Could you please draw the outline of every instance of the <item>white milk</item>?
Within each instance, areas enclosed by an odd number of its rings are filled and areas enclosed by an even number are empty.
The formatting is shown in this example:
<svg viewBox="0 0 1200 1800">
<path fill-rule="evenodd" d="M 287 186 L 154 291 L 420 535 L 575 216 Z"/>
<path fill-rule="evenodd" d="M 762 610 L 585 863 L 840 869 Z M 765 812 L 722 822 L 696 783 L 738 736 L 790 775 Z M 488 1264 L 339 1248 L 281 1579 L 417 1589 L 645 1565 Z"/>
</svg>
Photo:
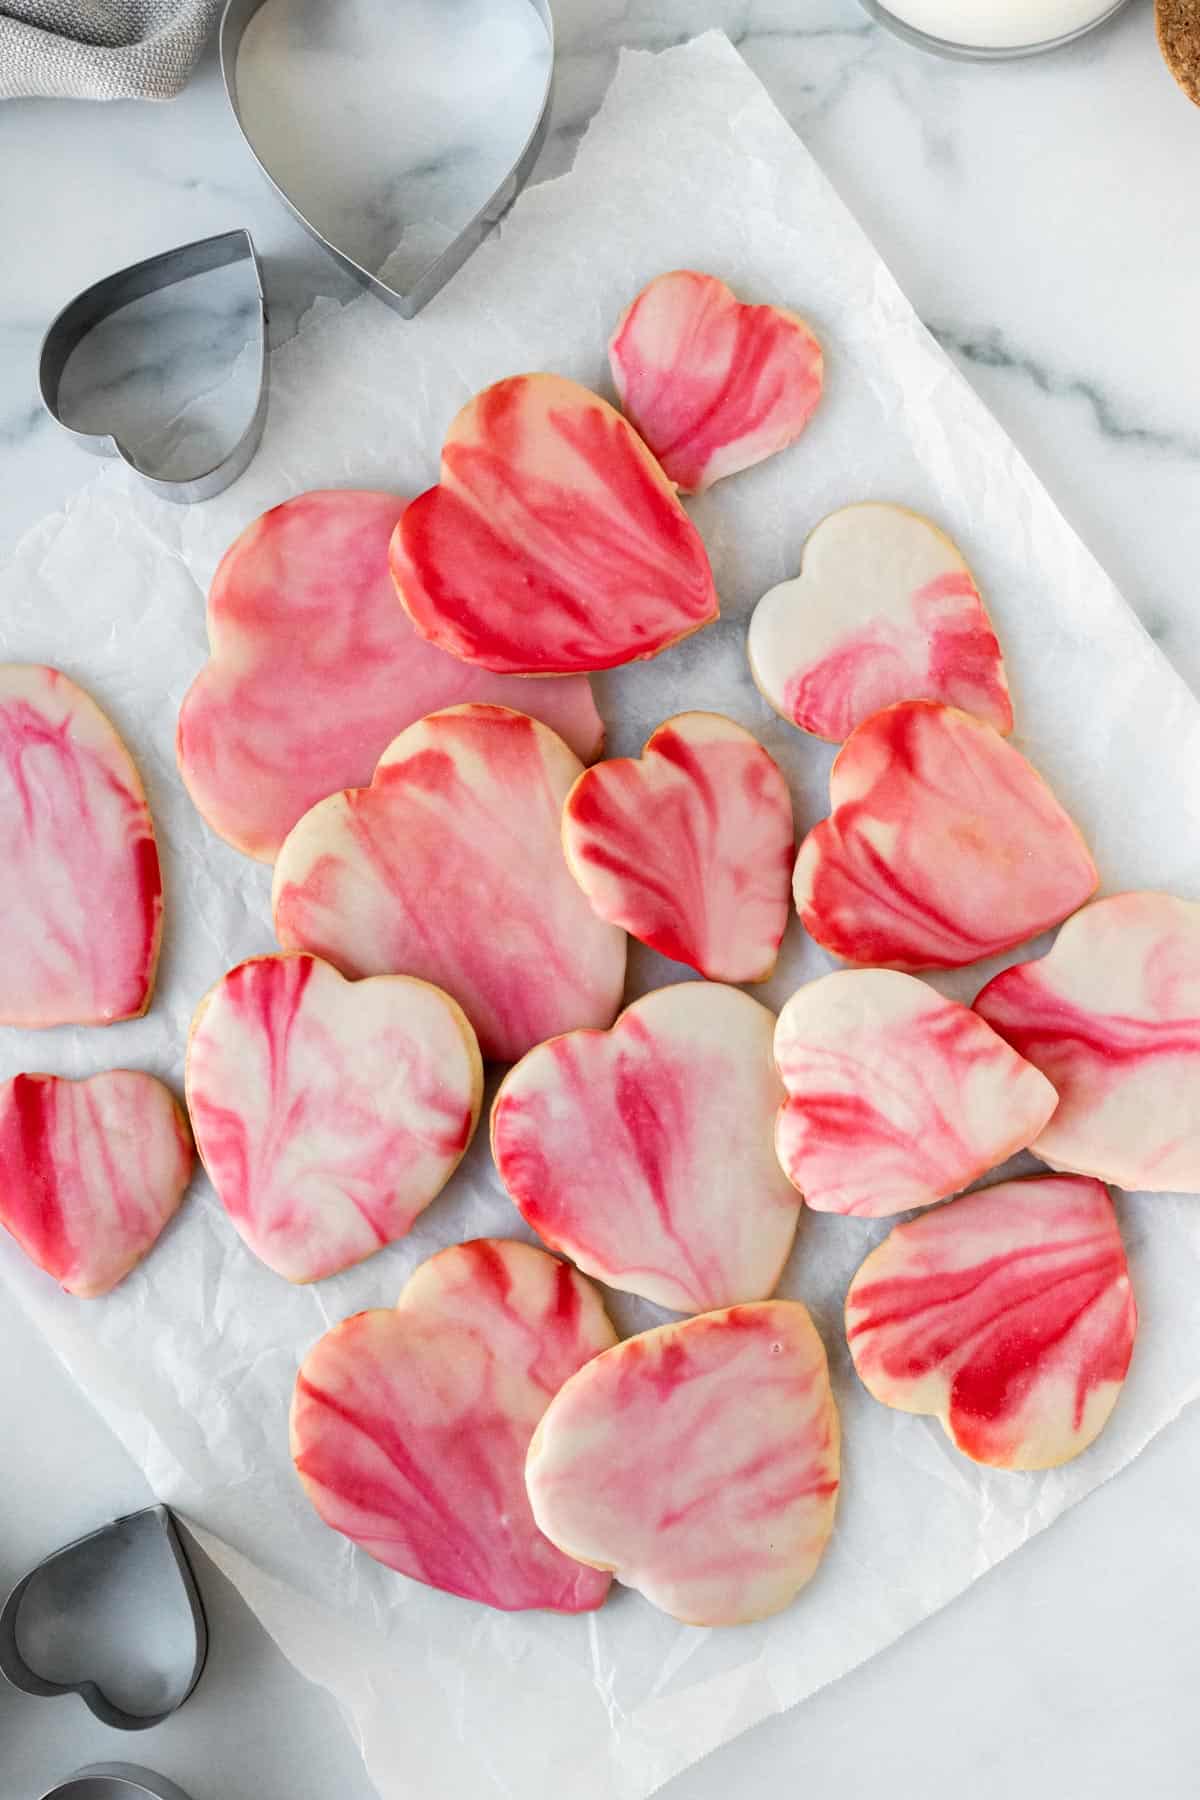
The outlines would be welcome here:
<svg viewBox="0 0 1200 1800">
<path fill-rule="evenodd" d="M 942 41 L 977 49 L 1013 49 L 1053 41 L 1085 28 L 1114 9 L 1115 0 L 881 0 L 889 12 L 901 22 Z"/>
</svg>

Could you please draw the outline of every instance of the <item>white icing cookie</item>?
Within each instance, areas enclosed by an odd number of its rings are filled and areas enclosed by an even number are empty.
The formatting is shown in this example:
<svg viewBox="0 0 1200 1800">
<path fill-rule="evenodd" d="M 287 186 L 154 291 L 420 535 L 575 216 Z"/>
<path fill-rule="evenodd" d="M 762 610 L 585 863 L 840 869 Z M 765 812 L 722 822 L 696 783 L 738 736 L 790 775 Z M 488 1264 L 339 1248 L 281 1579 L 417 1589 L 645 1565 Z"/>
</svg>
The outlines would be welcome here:
<svg viewBox="0 0 1200 1800">
<path fill-rule="evenodd" d="M 598 919 L 567 869 L 561 845 L 561 805 L 583 766 L 557 735 L 536 720 L 501 707 L 476 704 L 447 709 L 419 721 L 398 736 L 383 755 L 370 786 L 333 795 L 310 810 L 287 837 L 276 862 L 273 901 L 276 932 L 283 949 L 307 949 L 351 976 L 400 973 L 418 976 L 446 990 L 463 1006 L 486 1058 L 510 1062 L 553 1034 L 583 1026 L 607 1027 L 618 1010 L 624 985 L 626 934 Z"/>
<path fill-rule="evenodd" d="M 806 1309 L 794 1301 L 767 1301 L 667 1325 L 627 1340 L 589 1362 L 552 1400 L 533 1438 L 525 1470 L 528 1492 L 537 1526 L 566 1554 L 612 1573 L 676 1619 L 695 1625 L 733 1625 L 769 1616 L 787 1606 L 816 1570 L 832 1528 L 839 1482 L 839 1423 L 824 1348 Z"/>
<path fill-rule="evenodd" d="M 231 970 L 202 1000 L 192 1023 L 186 1070 L 187 1099 L 198 1148 L 219 1197 L 249 1248 L 277 1273 L 297 1283 L 318 1280 L 358 1262 L 403 1235 L 441 1190 L 465 1153 L 477 1124 L 482 1094 L 482 1064 L 475 1035 L 461 1007 L 440 989 L 409 977 L 387 975 L 352 984 L 316 957 L 300 954 L 252 959 Z"/>
<path fill-rule="evenodd" d="M 787 785 L 775 762 L 749 732 L 722 715 L 692 711 L 667 720 L 648 739 L 641 759 L 610 759 L 583 773 L 568 795 L 563 814 L 563 842 L 569 866 L 599 916 L 619 926 L 664 955 L 694 967 L 709 980 L 736 983 L 766 980 L 773 968 L 790 912 L 790 880 L 795 851 L 792 805 Z"/>
<path fill-rule="evenodd" d="M 813 1209 L 869 1217 L 885 1216 L 944 1199 L 1035 1140 L 1058 1104 L 1054 1086 L 970 1011 L 911 976 L 885 969 L 836 972 L 801 988 L 782 1009 L 775 1034 L 775 1057 L 788 1096 L 777 1121 L 776 1146 L 782 1167 Z"/>
<path fill-rule="evenodd" d="M 928 699 L 959 707 L 1007 734 L 1013 723 L 1007 679 L 997 638 L 968 567 L 951 540 L 922 516 L 890 504 L 862 503 L 834 511 L 813 530 L 804 546 L 800 574 L 766 593 L 752 614 L 747 643 L 751 672 L 763 695 L 781 716 L 814 735 L 839 743 L 870 715 L 901 700 Z"/>
<path fill-rule="evenodd" d="M 653 991 L 628 1008 L 609 1032 L 576 1031 L 538 1046 L 511 1071 L 498 1091 L 492 1113 L 492 1145 L 498 1171 L 524 1218 L 550 1246 L 568 1254 L 585 1272 L 675 1310 L 695 1312 L 766 1297 L 774 1290 L 793 1240 L 800 1203 L 771 1151 L 774 1119 L 785 1094 L 770 1062 L 774 1015 L 737 988 L 694 981 Z"/>
</svg>

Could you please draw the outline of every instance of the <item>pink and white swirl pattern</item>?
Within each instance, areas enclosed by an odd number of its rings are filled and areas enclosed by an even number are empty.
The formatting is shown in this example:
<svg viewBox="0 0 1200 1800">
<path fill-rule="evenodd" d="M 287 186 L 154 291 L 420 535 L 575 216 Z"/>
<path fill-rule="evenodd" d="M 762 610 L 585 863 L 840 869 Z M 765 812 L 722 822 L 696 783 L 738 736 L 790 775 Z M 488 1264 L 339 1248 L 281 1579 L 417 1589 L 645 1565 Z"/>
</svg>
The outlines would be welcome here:
<svg viewBox="0 0 1200 1800">
<path fill-rule="evenodd" d="M 741 303 L 724 282 L 697 271 L 679 270 L 655 278 L 622 314 L 609 347 L 610 367 L 622 407 L 673 482 L 684 492 L 697 492 L 784 449 L 801 435 L 822 394 L 823 358 L 818 341 L 802 317 L 781 307 Z"/>
<path fill-rule="evenodd" d="M 815 1572 L 832 1529 L 839 1484 L 840 1432 L 823 1345 L 804 1306 L 781 1300 L 734 1308 L 667 1325 L 629 1339 L 587 1364 L 551 1402 L 530 1446 L 526 1477 L 533 1513 L 542 1531 L 566 1553 L 608 1571 L 672 1617 L 693 1625 L 734 1625 L 769 1616 L 787 1606 Z"/>
<path fill-rule="evenodd" d="M 698 1312 L 767 1296 L 775 1289 L 793 1240 L 801 1203 L 777 1163 L 772 1148 L 773 1122 L 785 1094 L 770 1062 L 774 1015 L 736 988 L 693 982 L 654 991 L 630 1006 L 608 1033 L 577 1030 L 534 1048 L 504 1079 L 492 1112 L 492 1145 L 498 1173 L 524 1218 L 550 1247 L 564 1251 L 587 1273 L 674 1310 Z"/>
<path fill-rule="evenodd" d="M 59 671 L 41 665 L 0 664 L 0 856 L 4 870 L 4 917 L 0 940 L 0 1024 L 33 1028 L 67 1024 L 104 1025 L 143 1014 L 151 999 L 162 928 L 162 886 L 154 829 L 140 779 L 118 734 L 90 697 Z"/>
<path fill-rule="evenodd" d="M 625 973 L 626 935 L 597 918 L 566 867 L 561 844 L 561 806 L 583 767 L 565 744 L 543 724 L 504 708 L 470 704 L 432 715 L 402 732 L 383 755 L 370 786 L 334 795 L 310 810 L 289 835 L 276 862 L 273 901 L 276 932 L 283 949 L 308 949 L 351 977 L 402 972 L 432 982 L 456 998 L 475 1028 L 485 1057 L 511 1062 L 548 1036 L 582 1026 L 607 1026 L 619 1008 Z"/>
<path fill-rule="evenodd" d="M 999 642 L 969 569 L 952 541 L 923 517 L 897 505 L 866 503 L 845 507 L 826 517 L 805 543 L 799 576 L 772 588 L 759 602 L 751 619 L 746 647 L 754 680 L 775 711 L 801 729 L 839 743 L 871 714 L 900 700 L 926 698 L 959 707 L 1007 734 L 1014 720 Z"/>
<path fill-rule="evenodd" d="M 968 1008 L 946 999 L 911 976 L 883 969 L 837 972 L 801 988 L 783 1008 L 774 1034 L 775 1059 L 788 1097 L 777 1118 L 776 1145 L 781 1167 L 814 1210 L 879 1218 L 944 1199 L 1033 1141 L 1054 1112 L 1058 1097 L 1051 1083 Z"/>
<path fill-rule="evenodd" d="M 70 1293 L 82 1297 L 101 1297 L 117 1285 L 147 1254 L 180 1205 L 193 1170 L 193 1147 L 183 1114 L 168 1088 L 149 1074 L 118 1069 L 78 1081 L 42 1074 L 21 1074 L 0 1086 L 0 1222 L 30 1259 Z"/>
<path fill-rule="evenodd" d="M 398 592 L 421 636 L 466 662 L 504 673 L 544 675 L 600 670 L 652 656 L 718 618 L 719 606 L 705 548 L 664 473 L 632 427 L 607 403 L 572 381 L 549 374 L 527 374 L 500 381 L 472 399 L 451 424 L 442 452 L 441 481 L 408 506 L 393 535 L 390 564 Z"/>
<path fill-rule="evenodd" d="M 550 725 L 586 763 L 601 753 L 603 729 L 588 682 L 582 676 L 531 684 L 471 667 L 424 642 L 398 601 L 388 570 L 388 543 L 407 502 L 387 493 L 340 489 L 303 493 L 275 507 L 248 525 L 219 564 L 207 599 L 211 658 L 189 690 L 179 714 L 177 755 L 181 776 L 196 806 L 217 833 L 247 855 L 271 862 L 290 829 L 311 806 L 340 789 L 366 785 L 391 739 L 416 720 L 446 706 L 475 701 L 515 706 Z"/>
<path fill-rule="evenodd" d="M 439 989 L 408 977 L 390 976 L 352 983 L 315 957 L 301 954 L 251 959 L 230 971 L 202 1001 L 191 1025 L 185 1087 L 197 1147 L 218 1195 L 247 1246 L 270 1268 L 294 1283 L 316 1281 L 358 1262 L 403 1235 L 446 1184 L 468 1146 L 478 1121 L 482 1090 L 482 1064 L 475 1035 L 460 1006 Z"/>
<path fill-rule="evenodd" d="M 478 1239 L 443 1250 L 416 1269 L 394 1310 L 362 1311 L 326 1332 L 306 1357 L 297 1379 L 291 1413 L 291 1449 L 302 1484 L 321 1519 L 383 1564 L 427 1585 L 504 1610 L 541 1608 L 569 1614 L 594 1610 L 606 1599 L 610 1577 L 575 1562 L 552 1545 L 535 1526 L 523 1480 L 526 1453 L 538 1421 L 562 1384 L 593 1356 L 615 1344 L 615 1334 L 595 1290 L 569 1266 L 524 1243 Z"/>
<path fill-rule="evenodd" d="M 1060 1105 L 1032 1147 L 1051 1167 L 1093 1175 L 1131 1190 L 1200 1192 L 1200 903 L 1154 892 L 1129 892 L 1094 902 L 1066 923 L 1045 958 L 1008 969 L 986 986 L 975 1001 L 976 1011 L 1019 1052 L 1044 1071 L 1060 1092 Z"/>
<path fill-rule="evenodd" d="M 894 1409 L 938 1417 L 955 1447 L 977 1462 L 1015 1471 L 1057 1467 L 1085 1450 L 1107 1422 L 1127 1373 L 1136 1331 L 1136 1308 L 1113 1204 L 1103 1184 L 1089 1178 L 1054 1176 L 1006 1182 L 964 1197 L 895 1228 L 860 1266 L 845 1301 L 847 1337 L 858 1374 L 874 1397 Z"/>
<path fill-rule="evenodd" d="M 830 779 L 831 816 L 812 829 L 800 848 L 793 881 L 796 909 L 814 940 L 848 963 L 915 970 L 961 966 L 1010 947 L 1061 921 L 1085 902 L 1098 884 L 1098 873 L 1078 830 L 1036 770 L 989 725 L 962 712 L 927 700 L 900 703 L 874 715 L 852 733 L 834 762 Z"/>
<path fill-rule="evenodd" d="M 711 980 L 735 983 L 764 981 L 773 968 L 790 912 L 790 875 L 795 853 L 792 807 L 787 784 L 771 757 L 744 728 L 717 714 L 693 711 L 669 719 L 650 736 L 640 759 L 613 759 L 584 772 L 570 792 L 563 813 L 563 840 L 569 866 L 599 916 L 619 926 L 665 956 L 689 965 Z"/>
</svg>

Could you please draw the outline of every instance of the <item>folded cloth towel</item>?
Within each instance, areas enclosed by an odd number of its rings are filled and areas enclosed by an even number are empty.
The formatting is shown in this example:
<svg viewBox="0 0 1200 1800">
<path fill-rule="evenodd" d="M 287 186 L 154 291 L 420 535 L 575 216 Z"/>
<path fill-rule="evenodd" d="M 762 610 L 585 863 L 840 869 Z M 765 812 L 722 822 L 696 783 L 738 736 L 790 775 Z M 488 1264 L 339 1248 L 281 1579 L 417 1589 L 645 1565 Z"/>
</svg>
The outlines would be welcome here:
<svg viewBox="0 0 1200 1800">
<path fill-rule="evenodd" d="M 110 100 L 134 98 L 161 100 L 174 97 L 187 82 L 219 8 L 220 0 L 0 0 L 0 99 L 35 96 Z"/>
</svg>

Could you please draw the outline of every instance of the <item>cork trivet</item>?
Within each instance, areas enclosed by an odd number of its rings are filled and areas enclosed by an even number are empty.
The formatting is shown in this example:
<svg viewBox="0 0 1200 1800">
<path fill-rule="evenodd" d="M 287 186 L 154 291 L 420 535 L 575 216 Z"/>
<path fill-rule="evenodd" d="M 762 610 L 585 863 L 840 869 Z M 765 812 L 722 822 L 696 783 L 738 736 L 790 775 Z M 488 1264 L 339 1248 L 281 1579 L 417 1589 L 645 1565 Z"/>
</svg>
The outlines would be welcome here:
<svg viewBox="0 0 1200 1800">
<path fill-rule="evenodd" d="M 1180 86 L 1192 101 L 1200 106 L 1200 0 L 1156 0 L 1156 28 L 1159 45 L 1166 64 Z"/>
</svg>

